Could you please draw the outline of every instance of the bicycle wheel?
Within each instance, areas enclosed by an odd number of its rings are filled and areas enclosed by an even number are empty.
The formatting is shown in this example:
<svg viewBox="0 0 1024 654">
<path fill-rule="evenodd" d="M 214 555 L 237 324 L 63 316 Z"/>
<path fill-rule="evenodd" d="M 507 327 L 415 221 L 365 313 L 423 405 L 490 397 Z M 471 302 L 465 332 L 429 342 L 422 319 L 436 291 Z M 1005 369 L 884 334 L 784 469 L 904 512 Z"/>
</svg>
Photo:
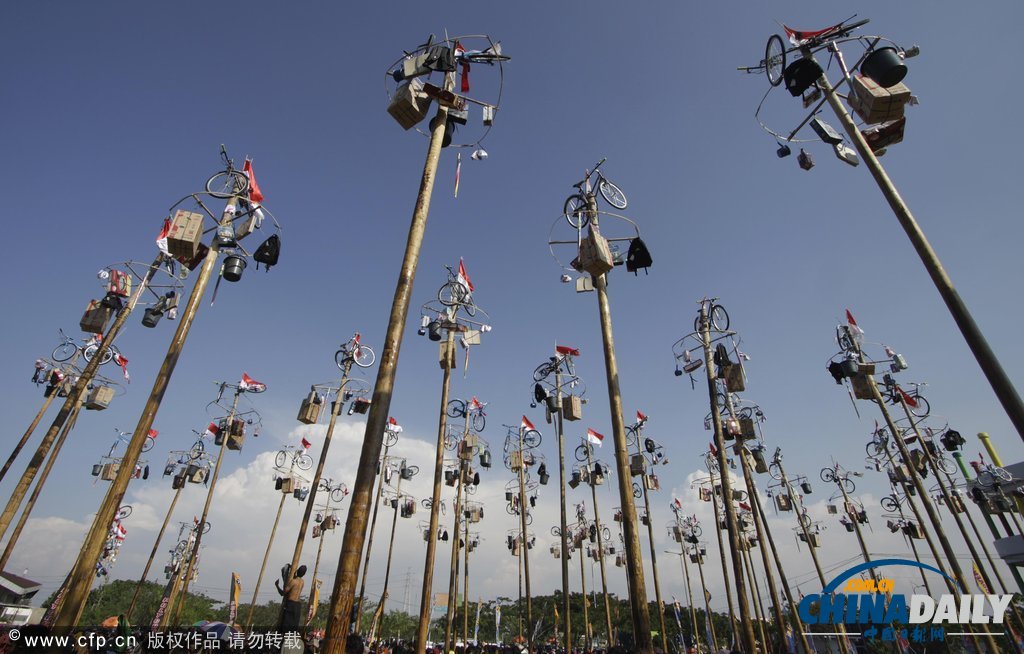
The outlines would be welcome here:
<svg viewBox="0 0 1024 654">
<path fill-rule="evenodd" d="M 446 435 L 444 442 L 444 448 L 449 451 L 451 451 L 455 449 L 458 443 L 458 439 L 450 435 Z"/>
<path fill-rule="evenodd" d="M 375 353 L 370 347 L 363 345 L 358 345 L 353 352 L 353 360 L 356 365 L 363 368 L 367 368 L 373 365 L 375 361 Z"/>
<path fill-rule="evenodd" d="M 525 515 L 525 522 L 527 526 L 528 526 L 532 525 L 533 521 L 533 516 L 528 510 Z"/>
<path fill-rule="evenodd" d="M 601 176 L 598 186 L 598 189 L 602 197 L 612 206 L 623 211 L 627 206 L 627 200 L 625 195 L 622 190 L 609 180 Z"/>
<path fill-rule="evenodd" d="M 142 452 L 148 452 L 154 447 L 155 443 L 155 439 L 147 436 L 143 444 L 142 448 Z"/>
<path fill-rule="evenodd" d="M 601 534 L 603 542 L 607 542 L 610 540 L 611 534 L 609 527 L 602 527 Z"/>
<path fill-rule="evenodd" d="M 204 444 L 202 440 L 198 440 L 191 448 L 189 453 L 192 460 L 200 458 L 204 453 L 205 448 Z"/>
<path fill-rule="evenodd" d="M 339 369 L 344 370 L 345 364 L 349 357 L 348 351 L 343 348 L 338 350 L 335 354 L 335 358 L 336 364 Z"/>
<path fill-rule="evenodd" d="M 132 514 L 133 508 L 131 505 L 122 505 L 118 510 L 115 519 L 120 520 L 126 518 Z"/>
<path fill-rule="evenodd" d="M 296 465 L 302 470 L 307 470 L 311 469 L 313 465 L 313 461 L 312 457 L 307 454 L 299 454 L 296 459 Z"/>
<path fill-rule="evenodd" d="M 473 430 L 477 432 L 481 432 L 485 429 L 486 423 L 486 416 L 482 412 L 478 412 L 473 414 L 472 421 L 472 426 Z"/>
<path fill-rule="evenodd" d="M 900 505 L 898 501 L 892 496 L 887 496 L 882 499 L 880 503 L 883 509 L 890 512 L 898 512 Z"/>
<path fill-rule="evenodd" d="M 552 374 L 556 369 L 556 364 L 552 363 L 544 363 L 537 367 L 534 372 L 533 375 L 535 381 L 540 382 Z"/>
<path fill-rule="evenodd" d="M 786 52 L 781 36 L 774 34 L 769 37 L 767 42 L 764 63 L 766 73 L 769 83 L 774 87 L 779 85 L 783 78 L 782 73 L 786 65 Z"/>
<path fill-rule="evenodd" d="M 587 461 L 591 453 L 591 449 L 589 445 L 585 444 L 582 444 L 576 447 L 575 453 L 575 457 L 578 462 L 583 462 Z"/>
<path fill-rule="evenodd" d="M 693 525 L 690 530 L 692 535 L 697 538 L 700 538 L 702 535 L 702 528 L 698 525 Z"/>
<path fill-rule="evenodd" d="M 514 507 L 512 502 L 508 502 L 506 506 L 506 510 L 509 515 L 518 515 L 518 511 L 517 507 Z"/>
<path fill-rule="evenodd" d="M 78 352 L 78 347 L 73 343 L 69 342 L 65 342 L 53 350 L 51 354 L 52 359 L 57 362 L 64 362 L 69 360 Z"/>
<path fill-rule="evenodd" d="M 331 489 L 330 498 L 332 502 L 339 503 L 347 496 L 346 488 L 342 487 Z"/>
<path fill-rule="evenodd" d="M 768 468 L 769 475 L 774 479 L 781 480 L 782 476 L 781 469 L 778 463 L 771 463 Z"/>
<path fill-rule="evenodd" d="M 576 229 L 582 229 L 588 225 L 590 218 L 586 208 L 587 204 L 584 196 L 580 194 L 576 194 L 571 196 L 566 200 L 563 208 L 563 212 L 569 224 Z"/>
<path fill-rule="evenodd" d="M 848 477 L 843 477 L 842 480 L 843 485 L 847 493 L 854 493 L 856 486 L 854 481 Z"/>
<path fill-rule="evenodd" d="M 455 306 L 459 304 L 462 296 L 461 289 L 461 285 L 453 282 L 448 282 L 439 289 L 437 296 L 442 305 L 447 306 Z"/>
<path fill-rule="evenodd" d="M 275 466 L 279 468 L 283 468 L 286 466 L 288 453 L 284 450 L 277 452 L 275 459 Z"/>
<path fill-rule="evenodd" d="M 523 443 L 524 447 L 535 448 L 540 445 L 542 438 L 541 434 L 535 430 L 527 430 L 523 436 Z"/>
<path fill-rule="evenodd" d="M 248 178 L 242 171 L 230 170 L 226 170 L 216 173 L 207 180 L 205 188 L 209 194 L 216 198 L 223 199 L 227 199 L 236 196 L 244 196 L 247 192 L 249 188 L 249 182 Z"/>
<path fill-rule="evenodd" d="M 713 328 L 719 331 L 728 331 L 730 324 L 729 316 L 723 306 L 716 304 L 711 306 L 709 315 L 711 324 Z"/>
<path fill-rule="evenodd" d="M 390 430 L 386 429 L 384 433 L 384 443 L 386 447 L 390 447 L 394 446 L 397 442 L 399 437 L 398 433 Z"/>
<path fill-rule="evenodd" d="M 937 468 L 945 474 L 950 475 L 956 474 L 957 470 L 956 464 L 946 457 L 942 456 L 935 456 L 933 459 Z"/>
<path fill-rule="evenodd" d="M 454 399 L 449 402 L 446 409 L 446 413 L 449 417 L 458 418 L 465 416 L 466 412 L 466 403 L 459 399 Z"/>
<path fill-rule="evenodd" d="M 1008 471 L 1004 468 L 1000 467 L 993 467 L 992 472 L 994 477 L 998 482 L 1003 483 L 1008 482 L 1013 480 L 1013 475 Z"/>
<path fill-rule="evenodd" d="M 927 417 L 930 413 L 930 406 L 927 400 L 922 396 L 916 393 L 912 397 L 916 405 L 917 406 L 911 406 L 908 402 L 908 408 L 913 416 L 921 418 Z"/>
<path fill-rule="evenodd" d="M 812 519 L 808 513 L 802 513 L 798 519 L 799 522 L 803 527 L 808 528 L 812 525 Z"/>
<path fill-rule="evenodd" d="M 635 446 L 638 442 L 638 430 L 631 428 L 627 428 L 626 435 L 627 446 L 630 447 Z"/>
<path fill-rule="evenodd" d="M 639 498 L 642 496 L 643 492 L 642 488 L 637 482 L 633 482 L 632 487 L 632 493 L 635 498 Z"/>
<path fill-rule="evenodd" d="M 836 479 L 834 470 L 830 468 L 825 468 L 821 470 L 820 475 L 821 480 L 827 483 L 834 483 Z"/>
<path fill-rule="evenodd" d="M 406 467 L 407 473 L 413 476 L 417 475 L 420 470 L 418 466 L 414 465 L 407 465 Z"/>
<path fill-rule="evenodd" d="M 874 459 L 884 454 L 886 450 L 883 444 L 876 440 L 872 440 L 866 444 L 865 450 L 868 457 Z"/>
</svg>

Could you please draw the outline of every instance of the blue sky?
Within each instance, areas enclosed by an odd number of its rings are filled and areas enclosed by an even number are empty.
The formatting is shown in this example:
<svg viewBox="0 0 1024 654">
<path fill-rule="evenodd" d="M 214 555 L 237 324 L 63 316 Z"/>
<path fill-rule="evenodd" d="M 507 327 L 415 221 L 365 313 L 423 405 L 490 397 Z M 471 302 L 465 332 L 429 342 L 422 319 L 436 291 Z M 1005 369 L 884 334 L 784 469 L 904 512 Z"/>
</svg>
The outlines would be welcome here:
<svg viewBox="0 0 1024 654">
<path fill-rule="evenodd" d="M 237 160 L 251 156 L 269 208 L 284 227 L 281 264 L 268 273 L 249 268 L 239 284 L 222 283 L 215 306 L 204 303 L 157 420 L 160 437 L 151 461 L 190 443 L 191 429 L 205 426 L 214 380 L 235 381 L 244 370 L 270 387 L 256 402 L 263 415 L 263 434 L 225 462 L 225 498 L 218 497 L 201 585 L 220 597 L 236 561 L 248 595 L 270 526 L 262 509 L 275 503 L 267 456 L 303 434 L 294 416 L 309 385 L 334 378 L 333 351 L 357 329 L 379 352 L 426 147 L 425 137 L 401 130 L 386 112 L 385 71 L 403 53 L 435 34 L 490 34 L 509 55 L 500 110 L 484 145 L 491 156 L 481 163 L 464 157 L 459 198 L 452 197 L 456 151 L 443 152 L 413 298 L 426 303 L 445 280 L 443 267 L 463 257 L 494 327 L 454 379 L 453 394 L 490 401 L 487 438 L 500 443 L 498 427 L 528 412 L 530 374 L 558 343 L 580 347 L 579 372 L 589 384 L 587 415 L 568 435 L 577 439 L 588 426 L 610 433 L 595 298 L 562 285 L 545 241 L 573 184 L 594 161 L 607 156 L 604 170 L 629 196 L 629 208 L 656 260 L 649 277 L 616 270 L 609 284 L 625 410 L 650 414 L 649 433 L 670 452 L 667 490 L 654 500 L 657 525 L 668 521 L 670 493 L 693 497 L 687 482 L 710 435 L 702 427 L 708 399 L 672 373 L 671 344 L 691 326 L 699 297 L 720 296 L 750 356 L 747 394 L 765 410 L 768 445 L 783 447 L 789 468 L 813 476 L 832 458 L 859 469 L 873 416 L 857 420 L 845 392 L 825 372 L 836 324 L 850 307 L 871 340 L 886 342 L 905 355 L 934 409 L 968 437 L 987 430 L 1008 461 L 1021 459 L 1022 447 L 917 258 L 865 169 L 841 165 L 820 142 L 808 146 L 818 165 L 808 173 L 775 154 L 775 142 L 752 118 L 767 82 L 735 70 L 757 62 L 778 21 L 809 29 L 837 22 L 855 10 L 816 3 L 479 3 L 440 15 L 427 5 L 296 3 L 61 3 L 10 5 L 0 30 L 5 94 L 0 181 L 8 217 L 5 304 L 12 309 L 0 350 L 9 365 L 0 381 L 10 443 L 21 435 L 43 398 L 29 382 L 33 360 L 56 346 L 59 326 L 73 334 L 85 304 L 100 293 L 95 270 L 125 259 L 149 260 L 166 209 L 219 169 L 218 146 L 224 142 Z M 1017 387 L 1024 362 L 1017 297 L 1021 139 L 1014 110 L 1021 100 L 1012 80 L 1024 46 L 1014 37 L 975 39 L 971 33 L 1021 22 L 1020 3 L 918 5 L 866 2 L 855 9 L 873 21 L 865 31 L 922 47 L 905 81 L 922 102 L 909 110 L 906 138 L 882 159 Z M 138 316 L 120 340 L 134 380 L 108 411 L 83 415 L 37 506 L 33 527 L 9 566 L 53 588 L 69 566 L 104 488 L 94 484 L 88 468 L 109 446 L 114 429 L 134 426 L 174 327 L 165 320 L 154 330 L 141 329 Z M 436 345 L 418 337 L 409 322 L 391 411 L 406 428 L 402 447 L 426 469 L 436 424 L 440 381 Z M 138 508 L 115 576 L 137 577 L 170 496 L 169 482 L 154 477 L 128 491 Z M 482 526 L 496 573 L 484 596 L 512 593 L 516 565 L 499 543 L 511 523 L 498 504 L 507 471 L 491 470 L 495 508 Z M 799 103 L 778 89 L 767 100 L 766 113 L 780 129 L 790 129 L 804 116 Z M 362 426 L 347 418 L 335 475 L 350 482 Z M 826 559 L 840 562 L 856 550 L 836 523 L 826 534 Z M 233 556 L 217 518 L 255 544 Z M 883 527 L 871 536 L 879 551 L 904 551 Z M 189 491 L 178 512 L 182 520 L 201 510 L 202 498 Z M 666 594 L 683 595 L 679 576 L 664 567 Z M 885 494 L 881 475 L 864 478 L 864 491 Z M 422 541 L 406 542 L 417 576 Z M 471 79 L 484 88 L 492 71 L 476 66 Z M 541 499 L 553 517 L 557 494 L 550 486 Z M 808 567 L 787 536 L 795 571 Z M 550 428 L 543 447 L 552 456 Z"/>
</svg>

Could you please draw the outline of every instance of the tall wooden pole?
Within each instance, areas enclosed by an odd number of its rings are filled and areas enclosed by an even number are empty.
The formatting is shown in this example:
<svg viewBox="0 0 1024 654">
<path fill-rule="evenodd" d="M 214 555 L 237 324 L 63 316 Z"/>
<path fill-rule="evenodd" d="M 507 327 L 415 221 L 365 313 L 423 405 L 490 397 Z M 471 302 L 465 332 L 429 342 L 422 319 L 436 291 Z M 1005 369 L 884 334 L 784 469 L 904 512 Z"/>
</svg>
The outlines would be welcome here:
<svg viewBox="0 0 1024 654">
<path fill-rule="evenodd" d="M 737 621 L 732 594 L 732 584 L 730 583 L 729 564 L 725 551 L 721 514 L 719 508 L 718 500 L 715 496 L 715 473 L 712 466 L 717 465 L 717 460 L 710 453 L 706 462 L 709 470 L 709 481 L 712 492 L 711 500 L 715 522 L 715 531 L 718 544 L 723 577 L 724 589 L 726 597 L 731 630 L 734 636 L 738 633 Z"/>
<path fill-rule="evenodd" d="M 569 555 L 566 495 L 566 477 L 564 442 L 564 422 L 562 410 L 561 383 L 561 366 L 555 369 L 555 391 L 558 410 L 553 416 L 558 442 L 560 521 L 559 526 L 562 537 L 560 541 L 561 555 L 561 576 L 563 596 L 563 647 L 566 652 L 571 652 L 572 647 L 569 578 Z"/>
<path fill-rule="evenodd" d="M 288 494 L 282 493 L 279 503 L 265 553 L 253 592 L 253 594 L 246 622 L 247 628 L 251 630 L 253 618 L 257 602 L 259 591 L 273 544 L 283 507 Z"/>
<path fill-rule="evenodd" d="M 715 652 L 719 651 L 719 647 L 712 612 L 710 606 L 710 593 L 708 592 L 703 571 L 703 556 L 698 550 L 695 544 L 694 548 L 697 553 L 697 561 L 702 590 L 704 598 L 707 622 L 710 628 L 711 645 Z M 716 530 L 720 531 L 717 524 L 716 525 Z"/>
<path fill-rule="evenodd" d="M 448 111 L 446 107 L 439 105 L 437 115 L 432 124 L 431 135 L 417 199 L 410 226 L 400 274 L 396 287 L 382 350 L 355 481 L 336 575 L 326 636 L 321 644 L 323 654 L 343 654 L 353 604 L 359 564 L 365 538 L 370 504 L 375 500 L 372 495 L 376 466 L 379 460 L 393 392 L 399 354 L 411 299 L 412 289 L 423 239 Z M 420 608 L 426 607 L 427 623 L 422 620 L 417 631 L 417 654 L 423 654 L 429 625 L 429 604 L 432 576 L 432 568 L 425 577 L 425 600 Z M 450 74 L 445 77 L 444 88 L 449 90 L 454 80 Z M 441 409 L 443 422 L 445 405 Z"/>
<path fill-rule="evenodd" d="M 623 529 L 628 585 L 634 636 L 634 653 L 639 654 L 653 654 L 649 612 L 634 498 L 632 494 L 632 479 L 629 470 L 629 455 L 624 422 L 618 371 L 607 288 L 606 273 L 592 279 L 598 300 L 613 439 L 620 503 L 623 513 Z M 596 199 L 592 193 L 587 195 L 587 208 L 592 229 L 598 229 L 598 215 Z"/>
<path fill-rule="evenodd" d="M 321 557 L 324 542 L 326 535 L 326 530 L 321 530 L 319 540 L 312 577 L 311 588 L 316 588 L 319 582 L 317 578 Z M 331 495 L 329 491 L 326 495 L 327 499 L 325 505 L 324 513 L 325 517 L 329 515 Z M 311 604 L 310 609 L 307 613 L 307 617 L 306 626 L 308 627 L 312 621 L 315 607 Z"/>
<path fill-rule="evenodd" d="M 653 528 L 653 517 L 651 513 L 649 498 L 649 493 L 646 481 L 646 470 L 642 485 L 645 513 L 647 517 L 647 528 L 654 581 L 655 592 L 658 610 L 661 633 L 662 651 L 668 653 L 668 645 L 665 621 L 665 610 L 660 591 L 660 585 Z M 640 429 L 638 426 L 637 435 L 637 444 L 638 454 L 644 456 Z"/>
<path fill-rule="evenodd" d="M 460 530 L 461 508 L 462 502 L 465 461 L 460 456 L 457 471 L 456 493 L 451 538 L 451 553 L 446 622 L 444 641 L 444 651 L 454 650 L 454 641 L 453 626 L 457 604 L 456 600 L 458 581 L 458 566 L 459 544 L 461 537 Z M 466 429 L 469 429 L 468 415 Z"/>
<path fill-rule="evenodd" d="M 323 473 L 337 420 L 343 404 L 342 397 L 348 381 L 353 359 L 349 358 L 343 362 L 342 375 L 337 393 L 336 400 L 333 404 L 331 414 L 317 466 L 310 488 L 300 525 L 286 583 L 291 580 L 299 566 L 305 539 L 316 498 L 323 478 Z M 283 618 L 284 604 L 282 601 L 281 610 L 281 618 Z M 330 490 L 328 490 L 328 506 L 330 501 Z M 322 540 L 317 553 L 322 547 Z"/>
<path fill-rule="evenodd" d="M 385 572 L 384 584 L 378 608 L 382 621 L 384 614 L 384 608 L 388 595 L 388 591 L 396 527 L 399 511 L 399 506 L 401 502 L 401 486 L 402 478 L 400 474 L 395 491 L 398 502 L 396 504 L 393 511 L 393 517 L 387 558 Z M 370 641 L 374 640 L 372 633 Z"/>
<path fill-rule="evenodd" d="M 431 536 L 427 539 L 427 549 L 424 564 L 424 576 L 421 594 L 420 612 L 417 630 L 416 646 L 417 654 L 424 654 L 429 631 L 432 608 L 433 576 L 439 518 L 439 509 L 441 501 L 441 488 L 443 473 L 444 442 L 447 432 L 447 406 L 449 399 L 451 372 L 451 357 L 446 355 L 442 364 L 443 372 L 442 389 L 439 413 L 438 433 L 435 454 L 433 485 L 431 500 L 431 510 L 428 529 Z M 454 330 L 447 330 L 446 351 L 450 353 L 454 347 Z M 340 651 L 332 654 L 341 654 Z"/>
<path fill-rule="evenodd" d="M 6 474 L 40 422 L 43 416 L 57 395 L 56 389 L 46 397 L 39 411 L 19 441 L 16 445 L 8 459 L 0 470 L 0 481 L 2 481 Z"/>
<path fill-rule="evenodd" d="M 142 574 L 134 592 L 128 609 L 125 615 L 127 620 L 130 621 L 142 588 L 145 583 L 149 571 L 154 560 L 160 544 L 170 520 L 183 487 L 183 484 L 176 489 L 160 529 L 156 538 L 152 549 Z"/>
<path fill-rule="evenodd" d="M 605 611 L 607 640 L 610 646 L 613 641 L 613 631 L 610 612 L 610 601 L 607 586 L 605 560 L 605 554 L 603 543 L 602 527 L 599 516 L 599 510 L 593 472 L 593 463 L 591 453 L 591 445 L 584 439 L 587 454 L 588 474 L 589 478 L 588 483 L 591 489 L 594 509 L 594 523 L 598 548 L 598 558 L 601 575 L 602 589 Z M 623 523 L 626 517 L 623 516 Z M 627 575 L 629 571 L 627 566 Z"/>
<path fill-rule="evenodd" d="M 521 543 L 520 554 L 523 566 L 526 602 L 526 637 L 528 654 L 533 654 L 534 648 L 533 639 L 532 602 L 531 585 L 528 553 L 529 549 L 529 543 L 526 516 L 529 508 L 527 502 L 525 491 L 525 476 L 526 458 L 523 454 L 524 449 L 523 438 L 526 427 L 521 425 L 518 432 L 519 439 L 518 448 L 520 459 L 517 473 L 519 486 L 520 512 L 520 539 Z"/>
<path fill-rule="evenodd" d="M 365 592 L 372 549 L 374 540 L 376 526 L 384 480 L 384 471 L 388 464 L 388 457 L 389 447 L 385 445 L 383 454 L 375 499 L 364 556 L 363 566 L 360 583 L 360 589 L 356 605 L 356 614 L 353 628 L 356 634 L 362 634 L 362 623 Z"/>
</svg>

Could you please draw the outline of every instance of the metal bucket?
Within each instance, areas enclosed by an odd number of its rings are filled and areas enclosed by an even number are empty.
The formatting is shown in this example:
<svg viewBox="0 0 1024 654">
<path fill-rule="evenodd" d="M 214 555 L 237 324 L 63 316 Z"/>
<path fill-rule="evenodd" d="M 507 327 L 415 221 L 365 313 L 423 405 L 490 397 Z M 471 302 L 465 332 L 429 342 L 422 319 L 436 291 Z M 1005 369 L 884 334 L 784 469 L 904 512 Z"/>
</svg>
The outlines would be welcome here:
<svg viewBox="0 0 1024 654">
<path fill-rule="evenodd" d="M 861 73 L 885 88 L 891 87 L 901 82 L 907 74 L 907 67 L 895 47 L 889 46 L 876 49 L 867 56 L 860 67 Z"/>
<path fill-rule="evenodd" d="M 236 255 L 231 255 L 225 258 L 223 269 L 223 276 L 226 281 L 232 282 L 236 282 L 240 280 L 247 264 L 243 257 Z"/>
</svg>

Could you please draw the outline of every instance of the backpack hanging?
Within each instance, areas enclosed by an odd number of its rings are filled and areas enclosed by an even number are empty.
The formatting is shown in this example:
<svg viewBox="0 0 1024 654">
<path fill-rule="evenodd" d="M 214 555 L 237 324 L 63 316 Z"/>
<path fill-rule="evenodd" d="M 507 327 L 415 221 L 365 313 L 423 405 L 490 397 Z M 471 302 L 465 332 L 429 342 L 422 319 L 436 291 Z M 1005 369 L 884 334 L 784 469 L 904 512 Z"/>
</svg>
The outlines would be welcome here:
<svg viewBox="0 0 1024 654">
<path fill-rule="evenodd" d="M 267 271 L 273 266 L 278 264 L 280 252 L 280 237 L 276 234 L 271 234 L 258 248 L 253 255 L 253 259 L 256 263 L 257 271 L 260 263 L 264 264 Z"/>
<path fill-rule="evenodd" d="M 626 261 L 626 270 L 635 274 L 641 268 L 645 270 L 645 274 L 647 274 L 647 268 L 651 266 L 653 262 L 651 255 L 646 245 L 641 238 L 637 237 L 631 241 L 628 249 Z"/>
</svg>

